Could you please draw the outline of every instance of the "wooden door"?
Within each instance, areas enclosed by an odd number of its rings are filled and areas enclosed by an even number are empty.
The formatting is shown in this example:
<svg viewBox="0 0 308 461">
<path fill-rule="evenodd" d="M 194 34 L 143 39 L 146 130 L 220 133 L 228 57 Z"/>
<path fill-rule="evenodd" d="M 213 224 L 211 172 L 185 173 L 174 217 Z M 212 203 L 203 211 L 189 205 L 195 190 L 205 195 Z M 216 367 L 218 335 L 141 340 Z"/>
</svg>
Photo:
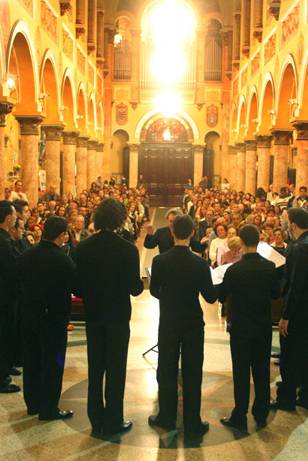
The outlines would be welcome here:
<svg viewBox="0 0 308 461">
<path fill-rule="evenodd" d="M 188 180 L 193 178 L 193 150 L 191 144 L 176 144 L 172 143 L 152 144 L 145 143 L 140 145 L 139 162 L 139 180 L 145 184 L 150 194 L 151 200 L 151 204 L 155 206 L 181 206 L 185 184 L 187 184 Z"/>
</svg>

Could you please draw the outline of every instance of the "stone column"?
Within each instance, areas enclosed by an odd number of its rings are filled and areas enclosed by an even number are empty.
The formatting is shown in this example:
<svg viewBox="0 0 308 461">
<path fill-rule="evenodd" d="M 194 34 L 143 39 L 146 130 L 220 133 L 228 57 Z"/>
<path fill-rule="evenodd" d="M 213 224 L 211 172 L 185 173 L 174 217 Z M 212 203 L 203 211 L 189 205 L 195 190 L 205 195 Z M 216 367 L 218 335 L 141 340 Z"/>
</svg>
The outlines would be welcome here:
<svg viewBox="0 0 308 461">
<path fill-rule="evenodd" d="M 257 145 L 255 140 L 248 140 L 245 142 L 246 146 L 246 167 L 245 192 L 251 193 L 251 194 L 255 195 L 256 191 L 256 177 L 257 149 Z"/>
<path fill-rule="evenodd" d="M 60 166 L 61 144 L 62 133 L 64 128 L 64 126 L 60 124 L 55 124 L 53 125 L 42 125 L 42 128 L 45 133 L 46 139 L 46 152 L 45 159 L 46 181 L 46 185 L 47 191 L 51 185 L 56 187 L 56 192 L 60 194 Z"/>
<path fill-rule="evenodd" d="M 21 137 L 20 142 L 21 155 L 22 175 L 23 188 L 28 197 L 30 207 L 37 206 L 38 198 L 39 176 L 38 178 L 39 168 L 38 162 L 39 154 L 39 143 L 40 125 L 44 117 L 37 115 L 30 116 L 32 115 L 21 116 L 15 116 L 20 125 L 20 133 Z"/>
<path fill-rule="evenodd" d="M 10 113 L 12 111 L 13 107 L 14 106 L 10 103 L 6 102 L 0 102 L 0 199 L 1 201 L 4 197 L 5 181 L 5 164 L 4 159 L 5 147 L 4 134 L 6 123 L 6 115 Z"/>
<path fill-rule="evenodd" d="M 235 146 L 229 146 L 229 173 L 227 176 L 227 178 L 230 184 L 231 188 L 231 189 L 235 189 L 237 185 L 236 183 L 237 175 L 237 152 Z"/>
<path fill-rule="evenodd" d="M 103 0 L 98 0 L 97 3 L 97 50 L 96 57 L 97 57 L 96 61 L 98 66 L 102 70 L 103 70 L 104 64 L 104 17 Z"/>
<path fill-rule="evenodd" d="M 258 165 L 257 174 L 257 187 L 262 188 L 267 192 L 269 189 L 270 169 L 270 165 L 271 145 L 272 137 L 269 135 L 264 136 L 265 135 L 260 135 L 256 136 L 257 146 Z"/>
<path fill-rule="evenodd" d="M 97 143 L 96 150 L 96 165 L 97 177 L 99 176 L 103 176 L 103 158 L 104 144 L 102 143 Z"/>
<path fill-rule="evenodd" d="M 76 175 L 76 150 L 77 138 L 80 132 L 74 131 L 64 131 L 63 134 L 63 172 L 62 182 L 63 186 L 62 189 L 64 194 L 72 193 L 75 197 L 76 193 L 75 177 Z"/>
<path fill-rule="evenodd" d="M 88 54 L 90 54 L 96 50 L 97 30 L 97 0 L 88 0 Z"/>
<path fill-rule="evenodd" d="M 254 0 L 253 18 L 254 24 L 253 36 L 260 42 L 262 41 L 263 20 L 263 0 Z"/>
<path fill-rule="evenodd" d="M 301 186 L 308 186 L 308 121 L 294 121 L 293 125 L 297 131 L 297 138 L 296 143 L 297 147 L 296 182 L 296 188 L 298 192 Z"/>
<path fill-rule="evenodd" d="M 233 65 L 235 68 L 239 68 L 240 56 L 240 52 L 241 32 L 241 12 L 237 9 L 234 13 L 234 19 L 233 46 Z"/>
<path fill-rule="evenodd" d="M 99 176 L 97 171 L 96 168 L 96 151 L 97 141 L 93 140 L 89 140 L 88 143 L 87 165 L 87 182 L 89 190 L 92 182 L 96 181 L 97 177 Z"/>
<path fill-rule="evenodd" d="M 272 131 L 274 142 L 274 162 L 273 185 L 273 191 L 280 193 L 279 192 L 281 188 L 287 186 L 288 178 L 288 161 L 290 145 L 290 141 L 292 136 L 292 131 L 286 130 L 281 130 L 277 129 Z"/>
<path fill-rule="evenodd" d="M 133 144 L 130 145 L 129 160 L 129 187 L 132 188 L 136 188 L 138 184 L 138 171 L 139 151 L 139 145 Z"/>
<path fill-rule="evenodd" d="M 245 156 L 246 158 L 245 151 L 245 144 L 243 143 L 239 143 L 234 147 L 236 147 L 237 155 L 237 160 L 236 167 L 237 165 L 236 178 L 236 189 L 238 192 L 242 191 L 243 193 L 245 190 L 245 161 L 246 163 Z"/>
<path fill-rule="evenodd" d="M 85 0 L 77 0 L 76 5 L 76 35 L 78 39 L 80 36 L 85 34 L 86 28 L 86 15 L 87 15 L 86 11 L 87 1 Z"/>
<path fill-rule="evenodd" d="M 82 191 L 87 189 L 88 184 L 87 183 L 87 159 L 88 137 L 83 136 L 79 136 L 77 139 L 76 160 L 76 181 L 77 195 L 79 195 Z"/>
<path fill-rule="evenodd" d="M 243 30 L 242 39 L 242 43 L 241 48 L 243 55 L 247 57 L 249 56 L 250 46 L 250 32 L 251 10 L 251 1 L 249 0 L 242 0 L 242 32 Z"/>
<path fill-rule="evenodd" d="M 204 150 L 204 146 L 200 145 L 196 145 L 195 147 L 194 145 L 194 174 L 193 183 L 196 187 L 197 186 L 201 180 L 203 176 L 203 168 Z"/>
</svg>

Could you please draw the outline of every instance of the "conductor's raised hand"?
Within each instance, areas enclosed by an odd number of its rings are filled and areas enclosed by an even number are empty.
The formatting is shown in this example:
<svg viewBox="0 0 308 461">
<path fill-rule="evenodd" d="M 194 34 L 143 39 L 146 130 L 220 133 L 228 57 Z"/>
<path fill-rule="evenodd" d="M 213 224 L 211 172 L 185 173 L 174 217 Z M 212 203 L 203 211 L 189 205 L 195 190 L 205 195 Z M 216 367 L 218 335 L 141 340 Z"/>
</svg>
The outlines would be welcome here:
<svg viewBox="0 0 308 461">
<path fill-rule="evenodd" d="M 154 227 L 150 224 L 146 226 L 146 231 L 147 235 L 153 235 L 155 231 Z"/>
</svg>

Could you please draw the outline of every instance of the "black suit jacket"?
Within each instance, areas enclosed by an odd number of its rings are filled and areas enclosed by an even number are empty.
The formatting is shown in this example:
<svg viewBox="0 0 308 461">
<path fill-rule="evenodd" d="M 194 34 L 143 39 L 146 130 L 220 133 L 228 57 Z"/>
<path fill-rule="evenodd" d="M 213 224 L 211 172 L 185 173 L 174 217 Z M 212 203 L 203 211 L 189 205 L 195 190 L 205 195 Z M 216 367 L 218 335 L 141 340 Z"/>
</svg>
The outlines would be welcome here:
<svg viewBox="0 0 308 461">
<path fill-rule="evenodd" d="M 140 269 L 139 254 L 136 247 L 113 232 L 107 231 L 102 231 L 85 240 L 80 243 L 77 248 L 77 256 L 76 260 L 77 266 L 78 285 L 80 290 L 80 295 L 83 299 L 85 304 L 87 322 L 99 323 L 109 325 L 115 325 L 121 323 L 129 322 L 131 315 L 131 306 L 130 295 L 136 296 L 143 292 L 143 283 L 140 277 Z"/>
<path fill-rule="evenodd" d="M 221 301 L 228 299 L 228 306 L 231 311 L 231 333 L 240 334 L 244 336 L 249 336 L 264 332 L 270 332 L 272 327 L 271 304 L 271 299 L 277 299 L 280 295 L 280 286 L 279 279 L 276 272 L 274 263 L 267 260 L 257 253 L 253 253 L 243 255 L 242 259 L 228 268 L 225 274 L 221 290 Z"/>
<path fill-rule="evenodd" d="M 307 328 L 308 316 L 308 231 L 303 233 L 300 238 L 293 242 L 287 254 L 286 267 L 286 282 L 287 290 L 283 318 L 290 320 L 291 324 L 294 323 L 300 326 Z"/>
<path fill-rule="evenodd" d="M 15 257 L 15 253 L 13 247 L 13 242 L 11 239 L 9 234 L 4 230 L 0 228 L 0 309 L 9 308 L 14 304 L 15 299 L 17 295 L 17 270 Z"/>
<path fill-rule="evenodd" d="M 158 245 L 160 255 L 174 247 L 174 240 L 170 230 L 168 226 L 161 228 L 157 229 L 153 235 L 146 235 L 144 242 L 145 248 L 149 249 L 153 249 Z M 203 251 L 203 247 L 195 237 L 193 237 L 190 243 L 191 249 L 195 252 L 200 253 Z"/>
<path fill-rule="evenodd" d="M 151 294 L 160 300 L 160 325 L 171 328 L 178 327 L 189 329 L 199 325 L 203 325 L 203 312 L 200 305 L 199 296 L 200 292 L 207 302 L 211 303 L 215 302 L 217 298 L 216 291 L 213 285 L 209 267 L 207 262 L 200 257 L 192 253 L 188 247 L 180 246 L 174 246 L 171 250 L 155 257 L 153 261 L 151 277 L 150 290 Z"/>
<path fill-rule="evenodd" d="M 20 257 L 18 261 L 19 271 L 23 293 L 23 313 L 24 317 L 29 319 L 48 312 L 48 318 L 61 321 L 68 321 L 71 308 L 71 295 L 75 287 L 75 267 L 71 259 L 55 244 L 46 240 L 42 240 L 39 244 L 25 251 Z"/>
</svg>

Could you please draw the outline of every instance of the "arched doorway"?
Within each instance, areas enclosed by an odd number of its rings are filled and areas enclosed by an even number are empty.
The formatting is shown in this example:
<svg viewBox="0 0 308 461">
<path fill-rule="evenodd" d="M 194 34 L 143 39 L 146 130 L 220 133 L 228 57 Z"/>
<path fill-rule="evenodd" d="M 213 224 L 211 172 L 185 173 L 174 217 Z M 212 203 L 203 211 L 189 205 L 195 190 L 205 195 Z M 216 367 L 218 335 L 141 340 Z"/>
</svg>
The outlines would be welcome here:
<svg viewBox="0 0 308 461">
<path fill-rule="evenodd" d="M 191 127 L 184 119 L 170 118 L 164 117 L 161 115 L 149 120 L 144 126 L 141 132 L 141 142 L 139 156 L 139 180 L 146 185 L 150 195 L 152 204 L 156 206 L 179 206 L 181 202 L 185 186 L 189 179 L 193 179 L 193 149 L 192 145 L 193 135 Z"/>
<path fill-rule="evenodd" d="M 215 171 L 221 171 L 221 169 L 217 164 L 215 169 L 215 163 L 219 164 L 219 160 L 217 157 L 218 152 L 220 143 L 220 137 L 218 133 L 213 131 L 206 134 L 205 139 L 205 145 L 203 163 L 203 176 L 208 178 L 208 183 L 209 187 L 213 187 L 215 184 Z"/>
</svg>

